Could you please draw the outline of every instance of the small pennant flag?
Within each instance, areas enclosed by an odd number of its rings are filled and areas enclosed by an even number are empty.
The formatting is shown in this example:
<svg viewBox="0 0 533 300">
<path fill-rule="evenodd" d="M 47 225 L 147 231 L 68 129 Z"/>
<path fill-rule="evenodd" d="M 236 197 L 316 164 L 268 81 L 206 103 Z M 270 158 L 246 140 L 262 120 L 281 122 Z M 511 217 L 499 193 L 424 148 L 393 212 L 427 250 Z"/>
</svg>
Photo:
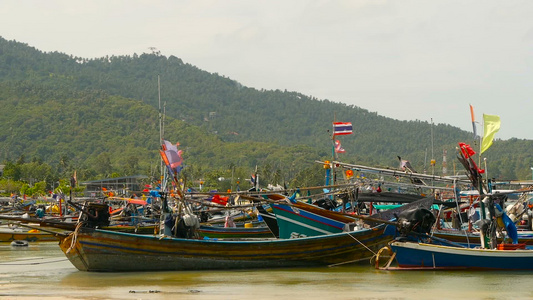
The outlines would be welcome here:
<svg viewBox="0 0 533 300">
<path fill-rule="evenodd" d="M 343 149 L 339 140 L 335 140 L 335 152 L 338 153 L 345 153 L 345 149 Z"/>
<path fill-rule="evenodd" d="M 473 107 L 474 106 L 470 105 L 471 118 L 473 129 L 473 131 L 474 139 L 478 139 L 480 137 L 477 135 L 477 131 L 475 121 L 475 117 Z"/>
</svg>

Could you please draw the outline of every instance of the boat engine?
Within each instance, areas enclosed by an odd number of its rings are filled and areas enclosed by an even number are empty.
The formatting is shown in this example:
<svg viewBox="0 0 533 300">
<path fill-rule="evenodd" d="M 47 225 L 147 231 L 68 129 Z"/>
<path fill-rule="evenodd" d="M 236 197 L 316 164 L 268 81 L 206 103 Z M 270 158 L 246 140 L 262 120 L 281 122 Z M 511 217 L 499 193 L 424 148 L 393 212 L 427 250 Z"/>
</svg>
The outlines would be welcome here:
<svg viewBox="0 0 533 300">
<path fill-rule="evenodd" d="M 402 236 L 406 236 L 410 233 L 413 232 L 426 234 L 430 233 L 432 227 L 436 220 L 436 219 L 432 212 L 426 208 L 422 208 L 414 207 L 406 210 L 397 215 L 398 230 Z"/>
<path fill-rule="evenodd" d="M 84 227 L 95 228 L 99 228 L 109 226 L 110 222 L 109 206 L 106 204 L 93 203 L 89 203 L 83 207 L 80 217 L 79 222 L 85 222 Z"/>
</svg>

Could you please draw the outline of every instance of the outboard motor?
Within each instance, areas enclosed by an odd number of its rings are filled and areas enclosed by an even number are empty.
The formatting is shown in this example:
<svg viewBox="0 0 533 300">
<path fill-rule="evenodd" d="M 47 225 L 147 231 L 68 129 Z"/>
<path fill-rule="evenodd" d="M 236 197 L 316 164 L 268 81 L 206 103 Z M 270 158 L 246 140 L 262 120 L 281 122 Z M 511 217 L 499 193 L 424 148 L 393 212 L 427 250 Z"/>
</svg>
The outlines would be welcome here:
<svg viewBox="0 0 533 300">
<path fill-rule="evenodd" d="M 436 218 L 430 210 L 423 208 L 419 208 L 415 207 L 415 208 L 408 209 L 400 213 L 397 217 L 398 226 L 398 230 L 402 236 L 407 236 L 411 232 L 426 234 L 429 234 L 433 225 L 435 224 Z"/>
<path fill-rule="evenodd" d="M 334 201 L 328 198 L 324 198 L 314 202 L 313 205 L 315 205 L 327 210 L 334 210 L 337 205 Z"/>
<path fill-rule="evenodd" d="M 81 213 L 79 221 L 85 223 L 84 227 L 95 228 L 99 228 L 109 226 L 110 222 L 109 206 L 106 204 L 90 203 L 86 205 L 81 209 Z"/>
</svg>

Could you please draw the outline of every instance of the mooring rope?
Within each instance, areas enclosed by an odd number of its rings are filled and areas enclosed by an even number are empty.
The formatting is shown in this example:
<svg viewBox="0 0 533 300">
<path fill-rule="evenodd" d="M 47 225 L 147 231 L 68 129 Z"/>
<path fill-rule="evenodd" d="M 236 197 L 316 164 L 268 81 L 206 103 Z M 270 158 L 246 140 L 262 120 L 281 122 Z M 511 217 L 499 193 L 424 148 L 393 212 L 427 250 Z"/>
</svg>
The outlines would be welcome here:
<svg viewBox="0 0 533 300">
<path fill-rule="evenodd" d="M 357 239 L 357 238 L 353 236 L 348 232 L 347 235 L 349 236 L 360 244 L 372 253 L 373 253 L 373 256 L 376 256 L 377 254 L 363 243 Z M 345 264 L 352 263 L 360 260 L 351 260 L 353 261 L 348 261 L 332 264 L 328 265 L 328 267 L 332 267 Z"/>
<path fill-rule="evenodd" d="M 356 241 L 363 246 L 368 250 L 374 254 L 375 255 L 377 254 L 363 243 L 349 233 L 347 234 Z"/>
<path fill-rule="evenodd" d="M 82 227 L 83 223 L 79 222 L 81 223 L 78 223 L 73 233 L 72 239 L 71 240 L 71 244 L 69 248 L 66 252 L 67 254 L 74 248 L 77 241 L 77 237 L 80 229 Z"/>
</svg>

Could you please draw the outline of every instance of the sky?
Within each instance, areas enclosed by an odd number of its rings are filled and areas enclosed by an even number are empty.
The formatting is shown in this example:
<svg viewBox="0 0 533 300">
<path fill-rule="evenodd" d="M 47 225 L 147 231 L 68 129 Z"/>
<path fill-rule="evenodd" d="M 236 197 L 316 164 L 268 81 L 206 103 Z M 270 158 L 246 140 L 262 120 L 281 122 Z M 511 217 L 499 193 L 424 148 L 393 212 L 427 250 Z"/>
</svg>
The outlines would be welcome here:
<svg viewBox="0 0 533 300">
<path fill-rule="evenodd" d="M 501 128 L 494 138 L 533 139 L 532 121 L 533 107 L 533 1 L 469 0 L 399 0 L 395 1 L 367 0 L 338 1 L 316 0 L 190 0 L 96 0 L 90 1 L 68 0 L 1 0 L 0 5 L 0 37 L 21 42 L 45 52 L 56 51 L 83 58 L 151 53 L 153 48 L 168 57 L 172 55 L 203 70 L 231 78 L 246 86 L 258 89 L 294 91 L 321 99 L 355 105 L 384 116 L 400 120 L 417 120 L 448 124 L 472 132 L 469 104 L 473 106 L 478 129 L 482 133 L 483 114 L 500 116 Z"/>
</svg>

